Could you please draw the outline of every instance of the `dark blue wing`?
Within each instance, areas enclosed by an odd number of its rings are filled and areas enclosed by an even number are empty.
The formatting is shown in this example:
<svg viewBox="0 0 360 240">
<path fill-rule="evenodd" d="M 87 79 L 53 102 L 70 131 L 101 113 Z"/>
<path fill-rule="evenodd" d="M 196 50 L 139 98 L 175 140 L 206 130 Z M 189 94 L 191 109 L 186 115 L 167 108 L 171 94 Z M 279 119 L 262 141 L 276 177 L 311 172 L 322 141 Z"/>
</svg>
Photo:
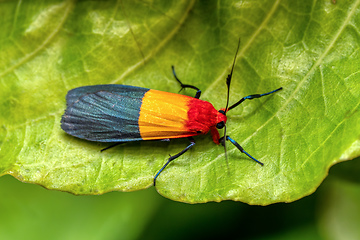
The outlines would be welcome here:
<svg viewBox="0 0 360 240">
<path fill-rule="evenodd" d="M 64 131 L 73 136 L 91 141 L 106 142 L 121 142 L 142 140 L 139 130 L 138 123 L 140 109 L 144 95 L 149 89 L 122 85 L 96 85 L 94 86 L 87 86 L 74 89 L 69 91 L 66 97 L 67 103 L 67 107 L 61 121 L 61 126 Z"/>
</svg>

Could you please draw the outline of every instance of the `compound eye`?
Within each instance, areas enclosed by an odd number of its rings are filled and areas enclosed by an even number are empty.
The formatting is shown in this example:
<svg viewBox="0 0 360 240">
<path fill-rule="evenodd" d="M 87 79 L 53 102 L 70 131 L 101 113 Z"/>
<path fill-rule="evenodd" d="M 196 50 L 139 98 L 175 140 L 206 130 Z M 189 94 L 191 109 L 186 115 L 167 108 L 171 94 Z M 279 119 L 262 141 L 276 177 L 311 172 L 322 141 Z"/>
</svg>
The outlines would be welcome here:
<svg viewBox="0 0 360 240">
<path fill-rule="evenodd" d="M 218 112 L 223 114 L 224 115 L 225 115 L 225 111 L 223 110 L 219 110 Z"/>
<path fill-rule="evenodd" d="M 216 127 L 217 129 L 221 129 L 225 126 L 225 122 L 223 121 L 222 121 L 218 123 L 217 122 Z"/>
</svg>

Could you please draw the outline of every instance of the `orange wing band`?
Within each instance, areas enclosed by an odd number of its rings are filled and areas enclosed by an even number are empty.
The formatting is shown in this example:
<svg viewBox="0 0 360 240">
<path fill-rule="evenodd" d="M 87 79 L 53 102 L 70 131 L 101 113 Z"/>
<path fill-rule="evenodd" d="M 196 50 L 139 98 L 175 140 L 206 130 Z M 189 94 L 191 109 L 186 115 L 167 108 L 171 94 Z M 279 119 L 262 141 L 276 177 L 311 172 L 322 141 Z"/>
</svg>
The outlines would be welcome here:
<svg viewBox="0 0 360 240">
<path fill-rule="evenodd" d="M 188 120 L 189 102 L 194 98 L 178 94 L 165 92 L 154 90 L 150 90 L 143 96 L 140 112 L 140 116 L 138 122 L 140 133 L 143 140 L 148 140 L 172 138 L 178 138 L 198 135 L 195 133 L 189 133 L 186 127 Z"/>
</svg>

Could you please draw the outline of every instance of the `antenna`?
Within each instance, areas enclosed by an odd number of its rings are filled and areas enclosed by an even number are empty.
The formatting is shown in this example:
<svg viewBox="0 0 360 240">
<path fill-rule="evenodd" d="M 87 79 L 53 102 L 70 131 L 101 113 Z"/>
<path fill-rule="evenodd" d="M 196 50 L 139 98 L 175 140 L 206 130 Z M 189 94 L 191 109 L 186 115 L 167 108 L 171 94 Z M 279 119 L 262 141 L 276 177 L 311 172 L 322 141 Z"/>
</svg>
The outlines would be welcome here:
<svg viewBox="0 0 360 240">
<path fill-rule="evenodd" d="M 232 76 L 236 60 L 236 59 L 238 52 L 240 44 L 240 37 L 238 43 L 238 44 L 234 58 L 230 74 L 229 73 L 226 79 L 227 91 L 227 100 L 223 115 L 224 113 L 225 117 L 228 110 L 229 101 L 230 87 Z M 224 125 L 224 132 L 223 143 L 225 154 L 226 161 L 228 170 L 229 173 L 229 166 L 227 158 L 226 140 L 226 125 Z"/>
<path fill-rule="evenodd" d="M 226 113 L 228 110 L 229 101 L 230 87 L 232 76 L 236 60 L 240 44 L 240 37 L 238 43 L 238 44 L 235 56 L 233 62 L 230 74 L 229 73 L 226 79 L 227 91 L 227 101 L 225 109 L 224 115 L 226 115 Z"/>
</svg>

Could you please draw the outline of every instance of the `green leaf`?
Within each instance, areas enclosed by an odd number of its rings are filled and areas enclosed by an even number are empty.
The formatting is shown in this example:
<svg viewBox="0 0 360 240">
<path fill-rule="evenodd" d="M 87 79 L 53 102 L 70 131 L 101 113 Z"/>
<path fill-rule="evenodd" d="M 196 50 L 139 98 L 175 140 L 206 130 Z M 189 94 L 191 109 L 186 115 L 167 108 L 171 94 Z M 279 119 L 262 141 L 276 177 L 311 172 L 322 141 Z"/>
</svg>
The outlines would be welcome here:
<svg viewBox="0 0 360 240">
<path fill-rule="evenodd" d="M 150 187 L 155 173 L 162 167 L 170 154 L 174 155 L 188 145 L 187 139 L 177 139 L 170 142 L 137 142 L 124 144 L 103 152 L 99 150 L 110 145 L 85 141 L 67 135 L 60 129 L 60 120 L 65 108 L 65 96 L 68 90 L 79 86 L 101 84 L 125 84 L 178 93 L 179 87 L 171 72 L 171 65 L 176 66 L 177 75 L 184 83 L 195 85 L 202 90 L 202 99 L 210 102 L 218 109 L 225 107 L 226 97 L 225 79 L 230 70 L 238 39 L 241 43 L 230 92 L 230 102 L 234 103 L 245 95 L 267 92 L 282 86 L 282 92 L 251 101 L 246 101 L 228 113 L 227 134 L 240 143 L 248 153 L 264 163 L 263 168 L 227 143 L 228 166 L 225 159 L 224 148 L 213 143 L 210 134 L 196 137 L 196 145 L 188 152 L 171 163 L 159 176 L 156 187 L 159 193 L 171 199 L 192 203 L 227 200 L 242 201 L 251 204 L 265 205 L 277 202 L 290 202 L 310 194 L 320 185 L 332 164 L 359 156 L 360 116 L 359 51 L 360 1 L 252 1 L 248 2 L 224 1 L 90 1 L 69 1 L 0 2 L 1 21 L 0 42 L 0 114 L 1 128 L 0 175 L 10 174 L 22 181 L 76 194 L 100 194 L 111 191 L 132 191 Z M 186 90 L 183 94 L 194 95 L 194 91 Z"/>
</svg>

